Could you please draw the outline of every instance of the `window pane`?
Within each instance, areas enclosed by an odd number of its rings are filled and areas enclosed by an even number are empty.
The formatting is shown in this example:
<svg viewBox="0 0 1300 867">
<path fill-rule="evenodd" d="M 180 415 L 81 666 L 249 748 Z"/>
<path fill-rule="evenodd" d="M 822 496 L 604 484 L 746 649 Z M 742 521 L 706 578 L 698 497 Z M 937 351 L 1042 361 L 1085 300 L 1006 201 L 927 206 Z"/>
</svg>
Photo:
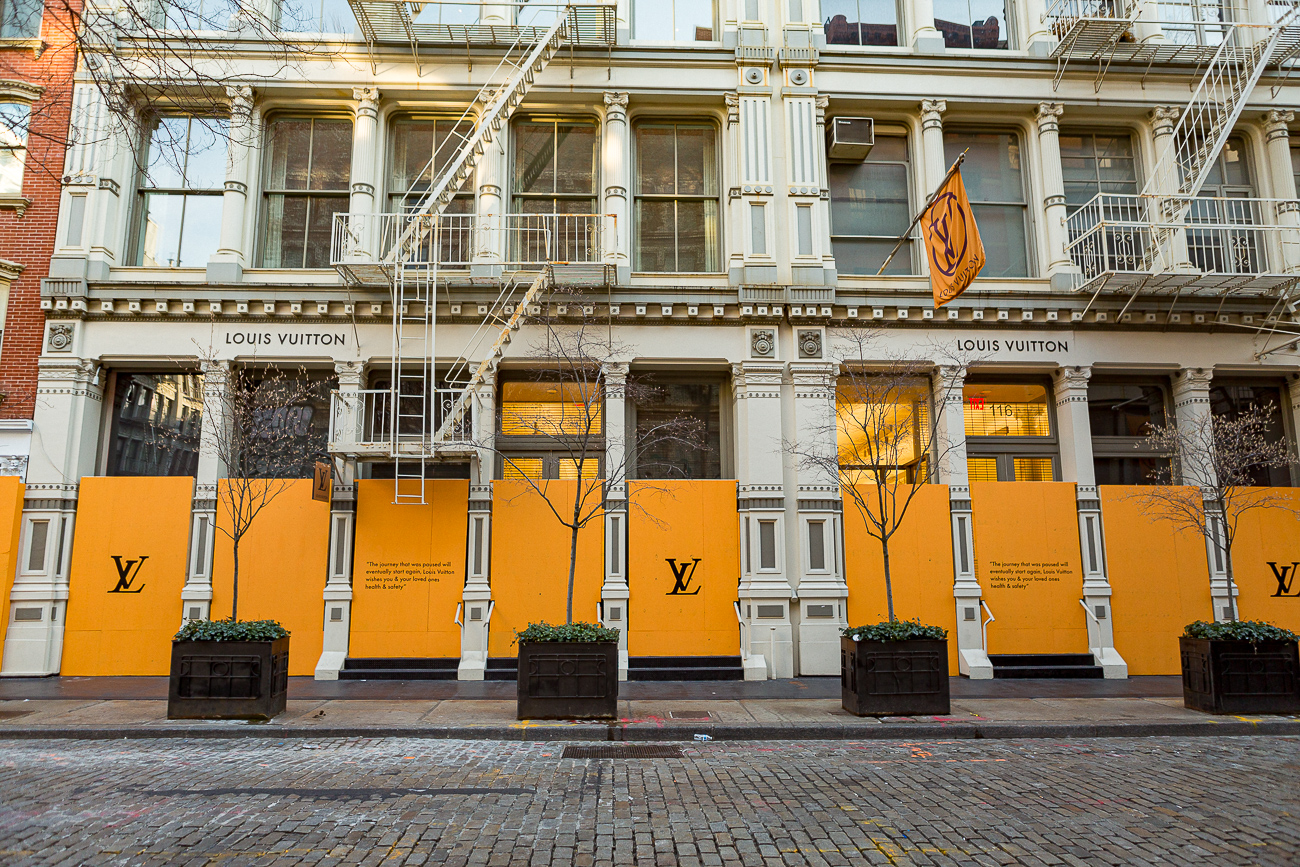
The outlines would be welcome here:
<svg viewBox="0 0 1300 867">
<path fill-rule="evenodd" d="M 307 190 L 311 150 L 312 124 L 310 120 L 283 120 L 274 123 L 271 128 L 270 139 L 271 158 L 268 182 L 268 190 Z"/>
<path fill-rule="evenodd" d="M 43 7 L 41 0 L 3 0 L 0 4 L 0 38 L 13 39 L 31 39 L 39 37 Z"/>
<path fill-rule="evenodd" d="M 282 0 L 280 8 L 280 30 L 292 32 L 306 32 L 351 34 L 355 29 L 355 19 L 347 0 Z"/>
<path fill-rule="evenodd" d="M 837 269 L 840 273 L 874 275 L 878 273 L 887 256 L 894 248 L 896 240 L 870 240 L 847 238 L 834 238 L 832 245 Z M 906 242 L 899 248 L 883 273 L 891 275 L 907 275 L 915 273 L 912 261 L 912 243 Z"/>
<path fill-rule="evenodd" d="M 671 478 L 686 479 L 721 479 L 720 385 L 715 383 L 670 383 L 643 390 L 636 402 L 636 433 L 638 445 L 636 476 L 641 479 Z M 688 432 L 694 434 L 698 431 L 700 442 L 691 442 L 683 435 L 682 425 L 693 423 L 697 428 Z"/>
<path fill-rule="evenodd" d="M 908 189 L 908 166 L 867 162 L 862 164 L 830 163 L 829 171 L 832 231 L 834 235 L 880 236 L 897 238 L 907 227 L 910 221 Z"/>
<path fill-rule="evenodd" d="M 584 458 L 580 460 L 576 458 L 566 458 L 562 457 L 557 460 L 557 478 L 562 480 L 595 479 L 599 477 L 599 459 L 592 457 Z"/>
<path fill-rule="evenodd" d="M 633 32 L 636 39 L 671 42 L 674 37 L 673 19 L 671 7 L 662 0 L 633 0 Z"/>
<path fill-rule="evenodd" d="M 684 272 L 714 271 L 718 269 L 718 260 L 716 243 L 717 231 L 717 200 L 691 201 L 677 202 L 677 264 L 674 270 Z"/>
<path fill-rule="evenodd" d="M 1236 418 L 1242 413 L 1257 407 L 1270 407 L 1264 434 L 1265 441 L 1271 444 L 1285 441 L 1287 437 L 1282 415 L 1282 391 L 1278 386 L 1270 384 L 1234 383 L 1221 383 L 1212 386 L 1210 393 L 1211 411 L 1213 415 L 1228 418 Z M 1268 468 L 1258 466 L 1248 473 L 1252 484 L 1259 486 L 1291 486 L 1289 469 L 1285 467 Z"/>
<path fill-rule="evenodd" d="M 1088 390 L 1089 415 L 1091 435 L 1095 437 L 1105 436 L 1142 437 L 1147 436 L 1147 425 L 1161 425 L 1165 424 L 1164 391 L 1158 385 L 1113 383 L 1093 383 Z"/>
<path fill-rule="evenodd" d="M 1168 471 L 1168 461 L 1157 457 L 1137 457 L 1129 458 L 1107 457 L 1099 457 L 1094 460 L 1095 479 L 1098 485 L 1149 485 L 1156 484 L 1159 477 L 1152 477 L 1157 470 Z"/>
<path fill-rule="evenodd" d="M 189 117 L 160 117 L 151 132 L 145 176 L 145 185 L 149 187 L 175 189 L 184 187 L 184 168 L 189 129 Z"/>
<path fill-rule="evenodd" d="M 963 392 L 966 436 L 1033 437 L 1046 437 L 1050 435 L 1049 409 L 1046 387 L 1038 385 L 989 384 L 964 385 Z"/>
<path fill-rule="evenodd" d="M 422 7 L 414 18 L 416 22 L 422 24 L 463 25 L 478 23 L 481 7 L 476 5 L 431 3 Z"/>
<path fill-rule="evenodd" d="M 712 196 L 717 194 L 717 175 L 714 148 L 714 128 L 679 126 L 677 130 L 677 192 L 681 195 L 699 195 Z"/>
<path fill-rule="evenodd" d="M 711 41 L 714 37 L 713 31 L 714 19 L 713 0 L 672 0 L 674 19 L 674 38 L 678 41 Z M 646 0 L 641 0 L 641 5 L 645 4 Z"/>
<path fill-rule="evenodd" d="M 969 481 L 974 482 L 985 482 L 998 481 L 997 472 L 997 458 L 971 457 L 967 461 L 967 466 Z"/>
<path fill-rule="evenodd" d="M 197 468 L 203 406 L 203 376 L 193 374 L 119 373 L 116 380 L 107 475 L 193 475 Z"/>
<path fill-rule="evenodd" d="M 676 192 L 675 177 L 676 165 L 675 132 L 674 127 L 644 126 L 637 129 L 637 192 L 641 194 L 672 194 Z"/>
<path fill-rule="evenodd" d="M 983 133 L 951 132 L 944 135 L 946 160 L 950 164 L 964 151 L 969 149 L 962 173 L 964 183 L 971 202 L 1010 202 L 1023 203 L 1025 199 L 1018 136 L 1013 133 Z"/>
<path fill-rule="evenodd" d="M 531 479 L 538 480 L 543 478 L 544 463 L 542 458 L 511 457 L 503 461 L 502 478 L 508 480 Z"/>
<path fill-rule="evenodd" d="M 310 219 L 307 229 L 307 236 L 303 268 L 328 268 L 330 264 L 330 243 L 334 214 L 339 213 L 347 213 L 349 201 L 344 197 L 316 197 L 311 200 Z"/>
<path fill-rule="evenodd" d="M 309 198 L 300 196 L 270 196 L 268 205 L 267 247 L 264 266 L 270 268 L 302 268 L 306 239 L 306 224 Z"/>
<path fill-rule="evenodd" d="M 828 44 L 860 44 L 858 0 L 822 0 L 821 10 L 824 21 L 824 30 Z"/>
<path fill-rule="evenodd" d="M 837 388 L 836 407 L 837 446 L 840 466 L 848 468 L 894 468 L 915 471 L 923 464 L 922 433 L 930 428 L 929 399 L 924 387 L 904 388 L 882 380 L 879 385 L 874 385 L 869 377 L 855 382 L 842 381 Z"/>
<path fill-rule="evenodd" d="M 215 195 L 185 196 L 184 219 L 180 244 L 180 267 L 193 268 L 205 267 L 210 258 L 215 254 L 219 245 L 223 198 Z"/>
<path fill-rule="evenodd" d="M 554 145 L 555 127 L 549 123 L 520 123 L 515 126 L 515 191 L 522 193 L 554 193 L 555 176 L 554 171 L 555 149 Z"/>
<path fill-rule="evenodd" d="M 650 200 L 637 200 L 636 205 L 637 246 L 634 267 L 637 271 L 658 272 L 671 272 L 677 270 L 675 231 L 675 205 L 674 201 Z"/>
<path fill-rule="evenodd" d="M 144 199 L 144 219 L 141 242 L 141 264 L 148 267 L 178 267 L 180 263 L 180 236 L 185 199 L 183 195 L 147 194 Z"/>
<path fill-rule="evenodd" d="M 350 121 L 316 121 L 313 135 L 310 189 L 316 190 L 347 190 L 349 185 L 352 144 L 352 125 Z"/>
<path fill-rule="evenodd" d="M 555 191 L 561 193 L 591 195 L 594 191 L 597 136 L 595 125 L 590 123 L 561 123 L 556 125 L 556 145 L 557 149 Z"/>
<path fill-rule="evenodd" d="M 1014 465 L 1015 481 L 1054 481 L 1052 461 L 1050 458 L 1038 458 L 1014 457 Z"/>
<path fill-rule="evenodd" d="M 972 209 L 986 253 L 987 262 L 980 276 L 985 278 L 1008 277 L 1028 277 L 1026 210 L 1022 205 L 973 205 Z"/>
<path fill-rule="evenodd" d="M 535 382 L 509 382 L 503 383 L 500 426 L 502 436 L 569 436 L 590 434 L 597 436 L 602 434 L 601 394 L 591 391 L 598 386 L 572 383 Z"/>
<path fill-rule="evenodd" d="M 229 120 L 222 119 L 191 118 L 185 172 L 185 186 L 189 189 L 199 189 L 218 190 L 223 188 L 226 174 L 227 144 L 229 137 Z"/>
</svg>

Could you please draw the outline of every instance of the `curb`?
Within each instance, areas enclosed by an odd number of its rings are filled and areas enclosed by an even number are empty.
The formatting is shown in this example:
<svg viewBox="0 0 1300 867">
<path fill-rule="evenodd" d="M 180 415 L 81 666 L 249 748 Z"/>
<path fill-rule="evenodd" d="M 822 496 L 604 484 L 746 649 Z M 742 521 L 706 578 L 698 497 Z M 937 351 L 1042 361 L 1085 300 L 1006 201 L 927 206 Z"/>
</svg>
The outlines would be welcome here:
<svg viewBox="0 0 1300 867">
<path fill-rule="evenodd" d="M 1014 739 L 1045 738 L 1300 736 L 1300 719 L 1263 719 L 1252 721 L 1234 718 L 1201 722 L 1135 723 L 888 723 L 873 725 L 795 725 L 743 726 L 716 725 L 657 727 L 610 725 L 533 725 L 501 726 L 281 728 L 265 724 L 235 724 L 219 728 L 194 726 L 161 726 L 153 728 L 58 728 L 54 727 L 0 728 L 0 741 L 65 739 L 82 740 L 211 739 L 259 738 L 264 739 L 387 738 L 490 740 L 513 742 L 636 742 L 691 741 L 700 733 L 716 741 L 821 740 Z"/>
</svg>

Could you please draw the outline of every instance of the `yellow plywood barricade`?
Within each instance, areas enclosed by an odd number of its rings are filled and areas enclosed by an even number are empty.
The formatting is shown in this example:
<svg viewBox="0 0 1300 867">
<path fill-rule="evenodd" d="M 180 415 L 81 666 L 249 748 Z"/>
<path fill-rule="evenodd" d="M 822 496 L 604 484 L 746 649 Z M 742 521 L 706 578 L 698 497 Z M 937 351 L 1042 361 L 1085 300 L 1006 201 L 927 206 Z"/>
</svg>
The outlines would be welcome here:
<svg viewBox="0 0 1300 867">
<path fill-rule="evenodd" d="M 492 597 L 495 604 L 490 624 L 489 656 L 506 657 L 516 656 L 515 632 L 538 620 L 560 625 L 565 622 L 571 535 L 569 529 L 560 524 L 542 496 L 522 480 L 498 480 L 493 483 L 491 562 Z M 579 533 L 573 609 L 574 621 L 593 622 L 597 616 L 603 579 L 604 519 L 598 515 Z M 547 500 L 563 513 L 572 513 L 577 480 L 552 480 L 544 482 Z"/>
<path fill-rule="evenodd" d="M 1178 638 L 1187 622 L 1211 619 L 1211 596 L 1204 538 L 1194 531 L 1176 531 L 1173 525 L 1145 515 L 1139 497 L 1143 486 L 1100 486 L 1107 566 L 1112 592 L 1110 608 L 1116 648 L 1127 664 L 1130 675 L 1175 675 L 1181 672 Z"/>
<path fill-rule="evenodd" d="M 1073 483 L 1033 482 L 974 482 L 971 486 L 976 574 L 986 602 L 996 619 L 988 628 L 989 653 L 1088 653 L 1086 614 L 1078 602 L 1082 595 L 1082 571 L 1075 487 Z"/>
<path fill-rule="evenodd" d="M 289 675 L 312 675 L 322 650 L 324 609 L 323 592 L 326 580 L 329 533 L 329 503 L 313 500 L 311 478 L 271 483 L 287 485 L 258 516 L 240 543 L 239 620 L 274 619 L 291 632 Z M 230 538 L 218 532 L 215 548 L 211 617 L 218 620 L 231 616 L 233 551 Z M 225 507 L 219 502 L 217 512 L 218 528 L 231 525 Z"/>
<path fill-rule="evenodd" d="M 465 578 L 469 480 L 430 480 L 425 482 L 425 504 L 395 504 L 393 480 L 358 480 L 353 577 L 353 599 L 349 655 L 356 657 L 408 657 L 443 658 L 461 656 L 461 629 L 455 622 L 457 604 L 461 602 Z"/>
<path fill-rule="evenodd" d="M 896 618 L 913 619 L 948 630 L 950 671 L 956 674 L 958 658 L 949 496 L 947 485 L 924 485 L 909 506 L 903 522 L 890 541 L 891 582 Z M 845 554 L 846 578 L 849 590 L 847 612 L 849 626 L 857 626 L 887 621 L 888 615 L 880 540 L 867 533 L 863 520 L 849 496 L 844 501 Z M 864 487 L 864 495 L 870 496 L 873 489 Z"/>
<path fill-rule="evenodd" d="M 167 675 L 170 667 L 171 640 L 181 623 L 181 593 L 186 579 L 190 519 L 194 482 L 190 477 L 88 477 L 81 480 L 69 577 L 69 591 L 61 674 L 79 676 L 110 675 Z"/>
<path fill-rule="evenodd" d="M 1300 488 L 1282 488 L 1269 491 L 1285 498 L 1287 505 L 1282 508 L 1255 509 L 1245 512 L 1240 520 L 1233 548 L 1234 578 L 1238 587 L 1238 601 L 1241 619 L 1266 621 L 1300 633 L 1300 566 Z"/>
<path fill-rule="evenodd" d="M 740 571 L 736 481 L 635 481 L 628 486 L 631 505 L 628 521 L 628 649 L 631 656 L 736 656 L 739 652 L 739 629 L 733 605 L 737 598 Z"/>
<path fill-rule="evenodd" d="M 18 476 L 0 476 L 0 664 L 3 660 L 3 650 L 9 614 L 9 595 L 16 571 L 22 509 L 25 487 Z"/>
</svg>

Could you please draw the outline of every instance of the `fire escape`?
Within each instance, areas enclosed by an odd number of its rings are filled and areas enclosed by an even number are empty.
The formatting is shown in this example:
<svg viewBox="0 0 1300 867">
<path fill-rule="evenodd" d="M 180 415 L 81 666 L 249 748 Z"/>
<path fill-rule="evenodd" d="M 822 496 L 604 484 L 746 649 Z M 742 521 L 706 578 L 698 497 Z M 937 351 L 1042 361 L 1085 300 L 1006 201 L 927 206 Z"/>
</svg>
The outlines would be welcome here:
<svg viewBox="0 0 1300 867">
<path fill-rule="evenodd" d="M 1089 308 L 1101 294 L 1129 295 L 1123 311 L 1142 293 L 1176 300 L 1183 296 L 1288 298 L 1300 283 L 1300 225 L 1294 203 L 1271 199 L 1199 196 L 1219 154 L 1262 75 L 1270 67 L 1288 72 L 1300 51 L 1300 7 L 1292 0 L 1269 3 L 1270 21 L 1235 22 L 1227 5 L 1200 5 L 1192 0 L 1056 0 L 1047 11 L 1047 24 L 1060 41 L 1055 50 L 1059 79 L 1070 62 L 1095 63 L 1097 89 L 1113 63 L 1162 68 L 1181 63 L 1204 73 L 1167 135 L 1157 136 L 1157 162 L 1140 194 L 1100 193 L 1067 218 L 1068 251 L 1079 272 L 1074 276 L 1075 291 L 1091 294 Z"/>
<path fill-rule="evenodd" d="M 463 45 L 471 64 L 475 49 L 497 60 L 447 138 L 418 177 L 434 178 L 426 190 L 418 185 L 405 192 L 401 212 L 336 214 L 331 250 L 332 263 L 350 286 L 388 288 L 392 313 L 392 347 L 388 387 L 333 395 L 330 452 L 354 459 L 385 460 L 393 462 L 396 503 L 423 503 L 429 463 L 436 460 L 465 459 L 475 453 L 475 395 L 479 385 L 494 373 L 512 337 L 527 316 L 536 313 L 547 290 L 555 285 L 609 285 L 617 235 L 611 216 L 599 214 L 448 214 L 445 209 L 473 174 L 487 148 L 506 132 L 510 119 L 549 62 L 566 46 L 610 47 L 615 40 L 613 3 L 504 3 L 489 8 L 508 11 L 513 21 L 443 24 L 444 9 L 464 10 L 466 6 L 438 0 L 349 0 L 373 56 L 377 46 L 408 45 L 419 72 L 423 54 L 450 52 Z M 439 302 L 447 318 L 470 309 L 473 321 L 438 324 Z M 545 11 L 553 12 L 555 19 L 536 24 Z M 461 298 L 451 286 L 470 287 Z"/>
</svg>

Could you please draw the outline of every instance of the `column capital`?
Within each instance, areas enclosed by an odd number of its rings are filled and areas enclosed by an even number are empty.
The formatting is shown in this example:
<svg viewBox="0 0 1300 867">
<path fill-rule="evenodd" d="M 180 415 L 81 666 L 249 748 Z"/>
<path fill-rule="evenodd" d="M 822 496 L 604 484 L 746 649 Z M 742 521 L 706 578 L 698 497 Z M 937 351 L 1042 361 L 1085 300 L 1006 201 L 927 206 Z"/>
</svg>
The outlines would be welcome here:
<svg viewBox="0 0 1300 867">
<path fill-rule="evenodd" d="M 947 109 L 946 99 L 926 99 L 920 103 L 923 129 L 942 128 L 942 115 Z"/>
<path fill-rule="evenodd" d="M 606 91 L 603 94 L 603 101 L 606 108 L 606 120 L 613 122 L 626 122 L 627 118 L 626 112 L 629 99 L 628 92 Z"/>
<path fill-rule="evenodd" d="M 725 103 L 727 110 L 727 120 L 728 126 L 733 126 L 739 122 L 739 94 L 735 92 L 728 92 L 723 94 Z"/>
<path fill-rule="evenodd" d="M 232 368 L 232 364 L 229 360 L 221 359 L 202 359 L 199 364 L 201 373 L 204 377 L 204 384 L 205 392 L 210 389 L 224 389 L 228 381 Z"/>
<path fill-rule="evenodd" d="M 829 105 L 829 97 L 825 94 L 820 93 L 815 95 L 814 99 L 815 111 L 815 120 L 818 125 L 824 125 L 826 112 Z"/>
<path fill-rule="evenodd" d="M 629 373 L 630 369 L 630 363 L 621 361 L 613 362 L 602 362 L 602 375 L 607 384 L 624 384 Z"/>
<path fill-rule="evenodd" d="M 365 363 L 361 361 L 335 361 L 335 370 L 338 377 L 340 390 L 345 387 L 360 388 L 365 370 Z"/>
<path fill-rule="evenodd" d="M 1158 138 L 1171 135 L 1175 124 L 1181 115 L 1182 107 L 1169 105 L 1170 106 L 1158 106 L 1152 109 L 1148 115 L 1153 128 L 1153 135 Z"/>
<path fill-rule="evenodd" d="M 1038 104 L 1035 115 L 1040 133 L 1057 133 L 1059 129 L 1059 119 L 1062 115 L 1064 107 L 1062 103 L 1043 102 Z"/>
<path fill-rule="evenodd" d="M 1056 386 L 1056 403 L 1061 406 L 1067 403 L 1087 400 L 1087 393 L 1091 372 L 1090 366 L 1080 366 L 1064 366 L 1054 372 L 1054 378 Z"/>
<path fill-rule="evenodd" d="M 1209 392 L 1213 374 L 1211 370 L 1203 368 L 1184 368 L 1176 373 L 1172 379 L 1173 386 L 1172 390 L 1176 406 L 1192 403 L 1209 404 Z"/>
<path fill-rule="evenodd" d="M 379 88 L 371 86 L 360 86 L 352 88 L 353 98 L 359 102 L 358 115 L 373 119 L 377 117 L 379 103 L 381 96 Z"/>
<path fill-rule="evenodd" d="M 966 373 L 966 367 L 959 365 L 938 364 L 934 369 L 931 376 L 934 389 L 957 389 L 959 394 L 964 384 Z"/>
<path fill-rule="evenodd" d="M 1295 120 L 1295 111 L 1273 109 L 1266 112 L 1261 116 L 1267 141 L 1271 142 L 1278 138 L 1289 138 L 1289 133 L 1288 125 Z"/>
<path fill-rule="evenodd" d="M 251 86 L 243 85 L 227 86 L 225 91 L 230 102 L 230 109 L 233 123 L 248 122 L 253 106 L 255 93 Z"/>
</svg>

